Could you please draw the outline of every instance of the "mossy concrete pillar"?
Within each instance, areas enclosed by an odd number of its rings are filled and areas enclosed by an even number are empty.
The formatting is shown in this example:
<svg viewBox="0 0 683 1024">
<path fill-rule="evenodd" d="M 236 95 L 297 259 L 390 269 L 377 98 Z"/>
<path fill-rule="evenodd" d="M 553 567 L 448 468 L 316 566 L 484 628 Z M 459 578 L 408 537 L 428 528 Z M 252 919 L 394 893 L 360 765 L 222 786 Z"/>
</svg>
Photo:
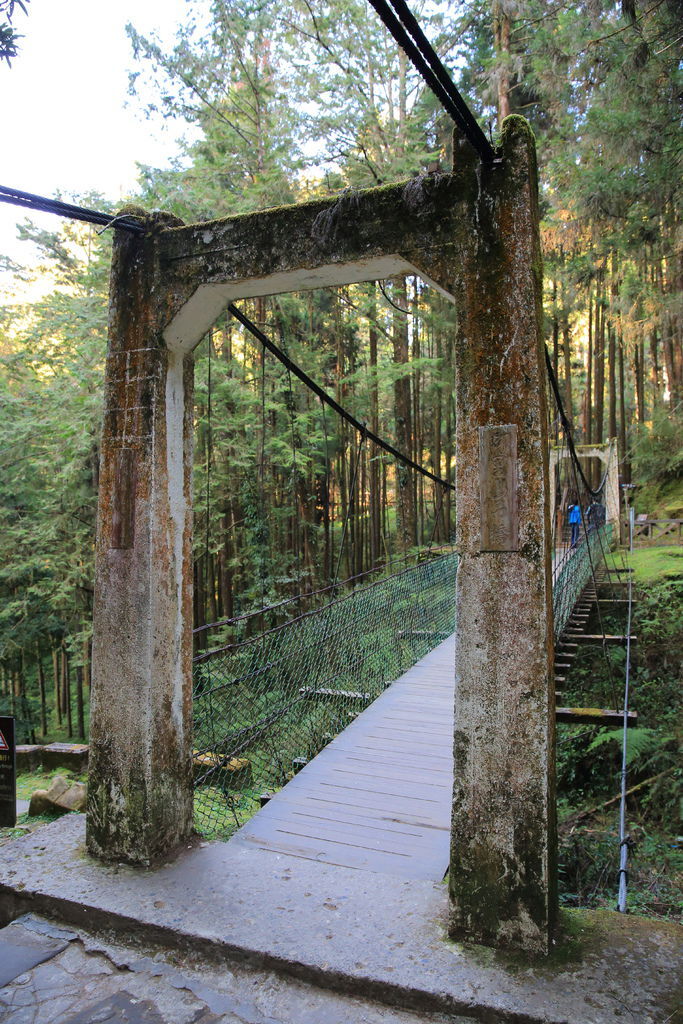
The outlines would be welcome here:
<svg viewBox="0 0 683 1024">
<path fill-rule="evenodd" d="M 192 562 L 191 553 L 192 356 L 179 345 L 172 350 L 161 334 L 175 312 L 173 291 L 164 286 L 157 253 L 158 232 L 179 222 L 165 215 L 143 216 L 145 236 L 116 231 L 113 251 L 97 531 L 87 838 L 88 850 L 101 858 L 146 864 L 188 835 L 192 824 L 191 721 Z"/>
<path fill-rule="evenodd" d="M 449 885 L 451 936 L 492 945 L 515 947 L 543 953 L 548 949 L 555 910 L 554 712 L 552 607 L 544 360 L 542 352 L 542 274 L 538 224 L 537 176 L 533 135 L 524 119 L 512 116 L 504 121 L 499 162 L 485 167 L 464 146 L 457 149 L 455 171 L 462 200 L 456 230 L 455 291 L 459 315 L 456 340 L 456 459 L 458 572 L 457 593 L 455 776 Z"/>
</svg>

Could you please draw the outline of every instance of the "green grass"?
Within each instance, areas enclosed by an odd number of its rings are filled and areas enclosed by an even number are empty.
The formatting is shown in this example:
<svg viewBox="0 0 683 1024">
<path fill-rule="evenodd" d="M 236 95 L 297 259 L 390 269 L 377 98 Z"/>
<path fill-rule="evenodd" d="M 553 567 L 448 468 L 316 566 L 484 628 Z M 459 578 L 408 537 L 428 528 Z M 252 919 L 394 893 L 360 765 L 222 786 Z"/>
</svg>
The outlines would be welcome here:
<svg viewBox="0 0 683 1024">
<path fill-rule="evenodd" d="M 225 792 L 217 787 L 206 786 L 195 789 L 194 798 L 194 825 L 197 832 L 208 839 L 218 839 L 224 841 L 228 839 L 259 810 L 260 800 L 255 794 L 240 792 Z"/>
<path fill-rule="evenodd" d="M 668 579 L 683 578 L 683 546 L 662 546 L 664 547 L 636 548 L 632 554 L 627 556 L 627 562 L 634 570 L 634 582 L 641 584 L 651 583 L 661 579 Z"/>
<path fill-rule="evenodd" d="M 48 789 L 55 777 L 59 775 L 64 777 L 70 782 L 80 782 L 87 783 L 87 774 L 78 774 L 65 769 L 55 769 L 44 773 L 42 769 L 38 769 L 33 772 L 18 774 L 16 782 L 17 800 L 29 800 L 33 792 L 38 789 Z M 58 815 L 42 815 L 30 817 L 26 812 L 17 816 L 16 828 L 0 828 L 0 846 L 7 842 L 25 835 L 54 820 Z"/>
<path fill-rule="evenodd" d="M 31 773 L 22 773 L 17 775 L 17 799 L 29 800 L 34 791 L 40 789 L 48 789 L 55 777 L 62 776 L 70 782 L 80 782 L 87 783 L 87 774 L 78 774 L 66 769 L 55 769 L 45 772 L 40 768 Z"/>
</svg>

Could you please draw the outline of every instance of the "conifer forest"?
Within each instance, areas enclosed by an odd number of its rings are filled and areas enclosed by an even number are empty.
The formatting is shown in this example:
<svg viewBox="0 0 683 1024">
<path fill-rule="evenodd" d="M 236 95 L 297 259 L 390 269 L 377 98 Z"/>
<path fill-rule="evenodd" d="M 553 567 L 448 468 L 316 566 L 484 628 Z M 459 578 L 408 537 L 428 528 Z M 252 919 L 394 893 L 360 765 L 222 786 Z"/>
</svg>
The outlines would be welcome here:
<svg viewBox="0 0 683 1024">
<path fill-rule="evenodd" d="M 516 112 L 530 120 L 538 146 L 545 278 L 545 337 L 578 443 L 618 439 L 621 481 L 636 484 L 637 511 L 681 515 L 683 396 L 683 279 L 680 0 L 455 0 L 414 4 L 422 25 L 486 133 L 494 142 L 503 117 Z M 135 205 L 172 212 L 187 224 L 450 170 L 453 158 L 453 124 L 364 0 L 189 0 L 172 48 L 130 26 L 130 102 L 192 129 L 170 168 L 141 167 Z M 19 739 L 87 737 L 94 550 L 111 232 L 57 219 L 49 232 L 18 214 L 20 235 L 41 251 L 40 287 L 0 310 L 0 705 L 18 719 Z M 230 618 L 348 579 L 451 540 L 456 512 L 454 493 L 408 470 L 331 413 L 226 312 L 195 352 L 195 626 Z M 416 277 L 407 278 L 250 300 L 241 305 L 252 320 L 352 415 L 440 478 L 454 479 L 453 325 L 458 310 Z M 104 195 L 64 197 L 114 213 L 116 206 Z"/>
</svg>

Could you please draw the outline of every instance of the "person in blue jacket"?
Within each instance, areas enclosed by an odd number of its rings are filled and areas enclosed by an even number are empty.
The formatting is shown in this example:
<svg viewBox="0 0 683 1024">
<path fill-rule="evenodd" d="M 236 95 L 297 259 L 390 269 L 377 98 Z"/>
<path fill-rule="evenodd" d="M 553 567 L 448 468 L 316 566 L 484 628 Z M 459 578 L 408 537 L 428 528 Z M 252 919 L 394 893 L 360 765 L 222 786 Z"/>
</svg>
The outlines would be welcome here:
<svg viewBox="0 0 683 1024">
<path fill-rule="evenodd" d="M 574 504 L 569 507 L 569 513 L 568 520 L 571 527 L 571 547 L 575 548 L 578 542 L 579 536 L 579 532 L 581 521 L 581 510 L 580 505 Z"/>
</svg>

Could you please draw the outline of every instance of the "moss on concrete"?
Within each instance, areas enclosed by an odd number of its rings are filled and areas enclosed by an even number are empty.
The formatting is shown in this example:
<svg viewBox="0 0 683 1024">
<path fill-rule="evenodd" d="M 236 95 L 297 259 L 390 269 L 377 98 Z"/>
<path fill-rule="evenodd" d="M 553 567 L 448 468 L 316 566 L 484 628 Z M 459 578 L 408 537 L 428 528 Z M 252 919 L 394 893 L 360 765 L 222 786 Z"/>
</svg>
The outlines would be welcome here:
<svg viewBox="0 0 683 1024">
<path fill-rule="evenodd" d="M 513 976 L 531 971 L 543 978 L 560 976 L 578 969 L 588 960 L 608 961 L 615 988 L 619 989 L 619 975 L 621 971 L 627 979 L 633 967 L 632 959 L 642 962 L 651 949 L 663 950 L 668 947 L 671 952 L 673 964 L 680 945 L 680 925 L 660 920 L 654 921 L 608 910 L 564 909 L 560 910 L 555 935 L 547 956 L 520 950 L 494 949 L 484 945 L 455 941 L 445 935 L 443 940 L 446 945 L 462 953 L 479 967 L 501 970 Z M 672 1010 L 683 1005 L 683 978 L 671 1002 Z"/>
</svg>

